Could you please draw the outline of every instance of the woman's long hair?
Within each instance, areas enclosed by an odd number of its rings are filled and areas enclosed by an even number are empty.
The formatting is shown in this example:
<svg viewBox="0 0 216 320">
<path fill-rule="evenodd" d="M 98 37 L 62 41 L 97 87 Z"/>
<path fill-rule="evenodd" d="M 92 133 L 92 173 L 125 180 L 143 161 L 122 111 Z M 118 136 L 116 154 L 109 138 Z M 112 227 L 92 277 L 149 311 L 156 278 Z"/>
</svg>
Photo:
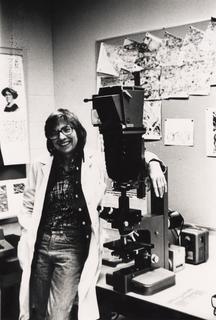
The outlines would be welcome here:
<svg viewBox="0 0 216 320">
<path fill-rule="evenodd" d="M 76 152 L 83 160 L 84 156 L 84 152 L 83 152 L 86 141 L 86 136 L 87 134 L 85 129 L 80 122 L 76 115 L 67 109 L 61 108 L 56 111 L 50 114 L 45 123 L 45 128 L 44 126 L 45 134 L 45 135 L 47 139 L 47 148 L 50 153 L 50 154 L 55 156 L 56 152 L 56 150 L 53 145 L 52 140 L 49 138 L 50 134 L 58 124 L 60 120 L 64 121 L 74 129 L 76 130 L 76 133 L 78 138 L 78 142 L 76 148 Z"/>
</svg>

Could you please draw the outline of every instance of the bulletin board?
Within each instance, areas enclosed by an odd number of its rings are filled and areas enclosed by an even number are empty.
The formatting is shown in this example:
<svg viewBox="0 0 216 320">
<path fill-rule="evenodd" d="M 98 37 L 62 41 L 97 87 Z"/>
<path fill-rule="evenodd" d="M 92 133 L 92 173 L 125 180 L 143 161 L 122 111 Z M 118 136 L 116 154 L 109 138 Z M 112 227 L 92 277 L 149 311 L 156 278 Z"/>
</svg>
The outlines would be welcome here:
<svg viewBox="0 0 216 320">
<path fill-rule="evenodd" d="M 8 48 L 0 48 L 0 67 L 1 71 L 0 78 L 0 222 L 6 219 L 12 218 L 17 215 L 17 211 L 22 200 L 26 177 L 26 165 L 29 161 L 29 151 L 27 111 L 26 96 L 26 90 L 24 76 L 23 51 L 18 49 Z"/>
<path fill-rule="evenodd" d="M 216 229 L 215 209 L 216 205 L 215 189 L 216 173 L 216 20 L 210 16 L 209 20 L 168 28 L 163 28 L 156 30 L 148 30 L 134 34 L 130 34 L 97 41 L 96 45 L 97 89 L 100 87 L 117 85 L 130 86 L 138 85 L 144 88 L 144 113 L 143 122 L 146 128 L 145 141 L 146 149 L 155 153 L 165 162 L 169 169 L 168 186 L 169 209 L 181 212 L 186 223 Z"/>
</svg>

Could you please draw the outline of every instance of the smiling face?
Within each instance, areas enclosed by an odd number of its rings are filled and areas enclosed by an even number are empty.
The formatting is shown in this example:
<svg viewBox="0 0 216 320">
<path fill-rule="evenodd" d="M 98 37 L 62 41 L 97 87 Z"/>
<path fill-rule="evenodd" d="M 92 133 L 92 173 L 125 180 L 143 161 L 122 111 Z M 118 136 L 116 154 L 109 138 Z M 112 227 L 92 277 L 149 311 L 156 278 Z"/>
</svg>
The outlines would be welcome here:
<svg viewBox="0 0 216 320">
<path fill-rule="evenodd" d="M 52 131 L 50 135 L 50 138 L 55 149 L 64 156 L 68 156 L 72 155 L 77 145 L 78 141 L 76 130 L 70 127 L 70 125 L 64 120 L 59 119 L 58 123 Z"/>
</svg>

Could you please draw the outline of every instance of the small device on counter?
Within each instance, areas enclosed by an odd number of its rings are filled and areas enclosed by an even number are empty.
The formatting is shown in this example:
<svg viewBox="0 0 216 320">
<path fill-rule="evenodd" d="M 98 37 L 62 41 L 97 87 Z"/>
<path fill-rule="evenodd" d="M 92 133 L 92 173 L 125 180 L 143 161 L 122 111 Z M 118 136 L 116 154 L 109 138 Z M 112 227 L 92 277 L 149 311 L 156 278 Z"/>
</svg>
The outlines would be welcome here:
<svg viewBox="0 0 216 320">
<path fill-rule="evenodd" d="M 181 235 L 181 245 L 186 248 L 185 249 L 185 259 L 186 263 L 195 264 L 199 264 L 207 261 L 208 260 L 209 252 L 209 235 L 208 231 L 203 229 L 191 227 L 182 230 Z"/>
<path fill-rule="evenodd" d="M 185 265 L 185 247 L 171 244 L 169 248 L 169 269 L 174 272 L 177 272 L 183 269 L 184 269 Z"/>
</svg>

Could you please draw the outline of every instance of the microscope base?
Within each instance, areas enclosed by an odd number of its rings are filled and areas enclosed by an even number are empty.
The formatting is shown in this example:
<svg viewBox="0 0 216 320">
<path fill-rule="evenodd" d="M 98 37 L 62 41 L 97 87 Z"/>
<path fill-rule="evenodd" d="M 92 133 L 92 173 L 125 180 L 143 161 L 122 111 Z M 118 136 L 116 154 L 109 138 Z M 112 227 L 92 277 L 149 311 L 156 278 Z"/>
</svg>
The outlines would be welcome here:
<svg viewBox="0 0 216 320">
<path fill-rule="evenodd" d="M 123 268 L 110 274 L 106 274 L 106 283 L 114 287 L 112 288 L 117 291 L 125 294 L 130 291 L 140 294 L 145 295 L 151 295 L 174 285 L 175 285 L 175 274 L 170 271 L 160 267 L 161 268 L 139 270 L 135 270 L 133 266 L 128 268 Z"/>
<path fill-rule="evenodd" d="M 146 272 L 134 277 L 131 281 L 131 282 L 130 286 L 132 291 L 141 294 L 146 295 L 150 295 L 158 292 L 174 285 L 175 285 L 175 274 L 172 272 L 166 269 L 162 268 L 158 268 Z"/>
</svg>

